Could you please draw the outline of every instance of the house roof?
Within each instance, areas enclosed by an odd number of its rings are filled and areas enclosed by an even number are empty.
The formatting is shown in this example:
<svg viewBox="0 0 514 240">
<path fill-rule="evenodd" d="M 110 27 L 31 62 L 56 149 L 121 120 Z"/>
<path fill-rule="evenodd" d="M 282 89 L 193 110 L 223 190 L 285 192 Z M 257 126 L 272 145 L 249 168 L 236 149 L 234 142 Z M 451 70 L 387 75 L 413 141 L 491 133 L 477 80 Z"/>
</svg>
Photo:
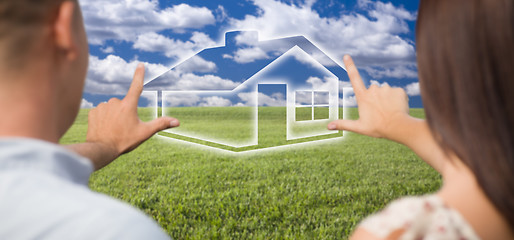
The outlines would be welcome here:
<svg viewBox="0 0 514 240">
<path fill-rule="evenodd" d="M 232 32 L 227 32 L 225 36 L 225 46 L 219 47 L 207 48 L 201 51 L 194 56 L 177 65 L 158 77 L 145 84 L 145 89 L 154 90 L 231 90 L 247 80 L 295 46 L 297 46 L 322 65 L 340 79 L 346 79 L 346 73 L 344 69 L 335 62 L 322 51 L 306 38 L 302 36 L 298 36 L 262 41 L 258 41 L 257 31 L 236 31 Z M 191 79 L 191 81 L 202 81 L 202 79 L 207 79 L 227 84 L 215 84 L 212 86 L 198 82 L 191 84 L 178 84 L 179 81 L 185 78 Z"/>
</svg>

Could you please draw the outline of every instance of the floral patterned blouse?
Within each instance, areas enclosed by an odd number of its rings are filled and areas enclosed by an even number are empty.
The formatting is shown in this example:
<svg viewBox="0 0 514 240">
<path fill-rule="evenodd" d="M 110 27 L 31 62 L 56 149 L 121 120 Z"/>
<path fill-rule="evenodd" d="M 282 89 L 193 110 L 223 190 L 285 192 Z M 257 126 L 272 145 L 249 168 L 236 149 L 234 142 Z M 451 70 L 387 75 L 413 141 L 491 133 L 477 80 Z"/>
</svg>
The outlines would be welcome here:
<svg viewBox="0 0 514 240">
<path fill-rule="evenodd" d="M 403 234 L 397 239 L 402 240 L 419 240 L 417 239 L 430 240 L 452 239 L 461 240 L 478 240 L 480 239 L 471 227 L 459 213 L 445 205 L 442 200 L 436 195 L 428 195 L 419 197 L 406 197 L 393 202 L 381 211 L 363 220 L 358 226 L 361 227 L 370 233 L 381 238 L 386 238 L 395 231 L 404 229 Z"/>
</svg>

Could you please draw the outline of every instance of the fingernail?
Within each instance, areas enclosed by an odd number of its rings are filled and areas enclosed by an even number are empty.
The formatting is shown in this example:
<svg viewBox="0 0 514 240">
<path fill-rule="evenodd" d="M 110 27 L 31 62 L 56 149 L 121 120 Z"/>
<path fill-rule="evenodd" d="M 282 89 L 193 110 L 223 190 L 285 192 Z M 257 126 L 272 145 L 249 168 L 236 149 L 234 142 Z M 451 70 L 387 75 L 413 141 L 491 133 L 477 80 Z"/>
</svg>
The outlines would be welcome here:
<svg viewBox="0 0 514 240">
<path fill-rule="evenodd" d="M 336 128 L 336 124 L 335 123 L 331 123 L 326 127 L 330 130 L 335 130 Z"/>
<path fill-rule="evenodd" d="M 142 63 L 138 63 L 137 68 L 144 68 L 144 64 Z"/>
<path fill-rule="evenodd" d="M 346 61 L 350 60 L 350 55 L 346 54 L 345 54 L 343 58 L 344 61 Z"/>
<path fill-rule="evenodd" d="M 170 121 L 170 127 L 175 127 L 179 126 L 180 123 L 179 122 L 177 119 L 174 119 Z"/>
</svg>

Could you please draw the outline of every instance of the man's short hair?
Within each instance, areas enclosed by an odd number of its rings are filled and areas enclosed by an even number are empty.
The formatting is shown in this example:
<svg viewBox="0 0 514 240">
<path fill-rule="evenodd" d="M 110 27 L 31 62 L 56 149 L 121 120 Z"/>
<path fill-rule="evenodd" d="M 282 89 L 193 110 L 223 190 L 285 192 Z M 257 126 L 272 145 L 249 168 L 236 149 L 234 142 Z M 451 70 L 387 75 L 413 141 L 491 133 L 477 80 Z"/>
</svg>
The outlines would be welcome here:
<svg viewBox="0 0 514 240">
<path fill-rule="evenodd" d="M 41 34 L 44 26 L 56 16 L 56 12 L 60 3 L 68 0 L 0 0 L 0 61 L 5 65 L 1 67 L 11 68 L 23 65 L 28 57 L 28 52 L 38 38 L 38 34 Z"/>
</svg>

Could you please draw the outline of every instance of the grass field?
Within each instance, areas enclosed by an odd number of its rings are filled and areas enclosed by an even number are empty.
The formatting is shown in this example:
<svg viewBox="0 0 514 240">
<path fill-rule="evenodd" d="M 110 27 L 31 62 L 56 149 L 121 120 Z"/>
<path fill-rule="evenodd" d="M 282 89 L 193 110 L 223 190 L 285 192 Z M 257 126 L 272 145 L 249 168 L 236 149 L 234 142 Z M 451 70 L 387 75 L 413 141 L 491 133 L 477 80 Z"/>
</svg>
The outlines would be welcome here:
<svg viewBox="0 0 514 240">
<path fill-rule="evenodd" d="M 91 189 L 125 201 L 151 216 L 175 239 L 346 239 L 361 219 L 383 207 L 392 200 L 405 195 L 418 195 L 436 191 L 441 185 L 441 177 L 406 147 L 383 139 L 375 139 L 347 132 L 344 139 L 329 140 L 321 144 L 305 145 L 271 151 L 263 151 L 252 153 L 225 153 L 176 141 L 165 140 L 161 137 L 154 137 L 133 152 L 123 156 L 105 168 L 93 174 L 90 180 Z M 62 139 L 62 143 L 75 143 L 84 141 L 87 128 L 87 110 L 81 110 L 75 123 Z M 423 109 L 411 109 L 411 115 L 424 118 Z M 350 117 L 357 118 L 356 109 L 350 109 Z M 187 119 L 181 119 L 184 125 Z"/>
<path fill-rule="evenodd" d="M 291 133 L 302 136 L 314 136 L 297 139 L 287 140 L 287 126 L 286 107 L 259 107 L 257 112 L 253 107 L 175 107 L 166 109 L 165 115 L 176 117 L 182 121 L 180 128 L 171 129 L 169 133 L 160 133 L 162 135 L 215 147 L 236 152 L 239 152 L 277 146 L 286 145 L 314 140 L 318 140 L 342 136 L 342 132 L 334 131 L 331 133 L 319 136 L 315 135 L 321 131 L 326 131 L 326 127 L 330 121 L 328 118 L 328 107 L 326 110 L 327 120 L 295 122 L 291 128 Z M 151 109 L 140 109 L 140 116 L 143 118 L 151 119 Z M 311 110 L 297 114 L 296 118 L 311 118 Z M 244 147 L 232 147 L 230 142 L 237 145 L 242 143 L 249 146 Z M 247 144 L 253 139 L 257 141 L 252 144 Z M 340 118 L 344 117 L 342 109 L 340 112 Z M 258 126 L 256 132 L 254 126 Z M 222 142 L 226 142 L 225 146 Z"/>
</svg>

